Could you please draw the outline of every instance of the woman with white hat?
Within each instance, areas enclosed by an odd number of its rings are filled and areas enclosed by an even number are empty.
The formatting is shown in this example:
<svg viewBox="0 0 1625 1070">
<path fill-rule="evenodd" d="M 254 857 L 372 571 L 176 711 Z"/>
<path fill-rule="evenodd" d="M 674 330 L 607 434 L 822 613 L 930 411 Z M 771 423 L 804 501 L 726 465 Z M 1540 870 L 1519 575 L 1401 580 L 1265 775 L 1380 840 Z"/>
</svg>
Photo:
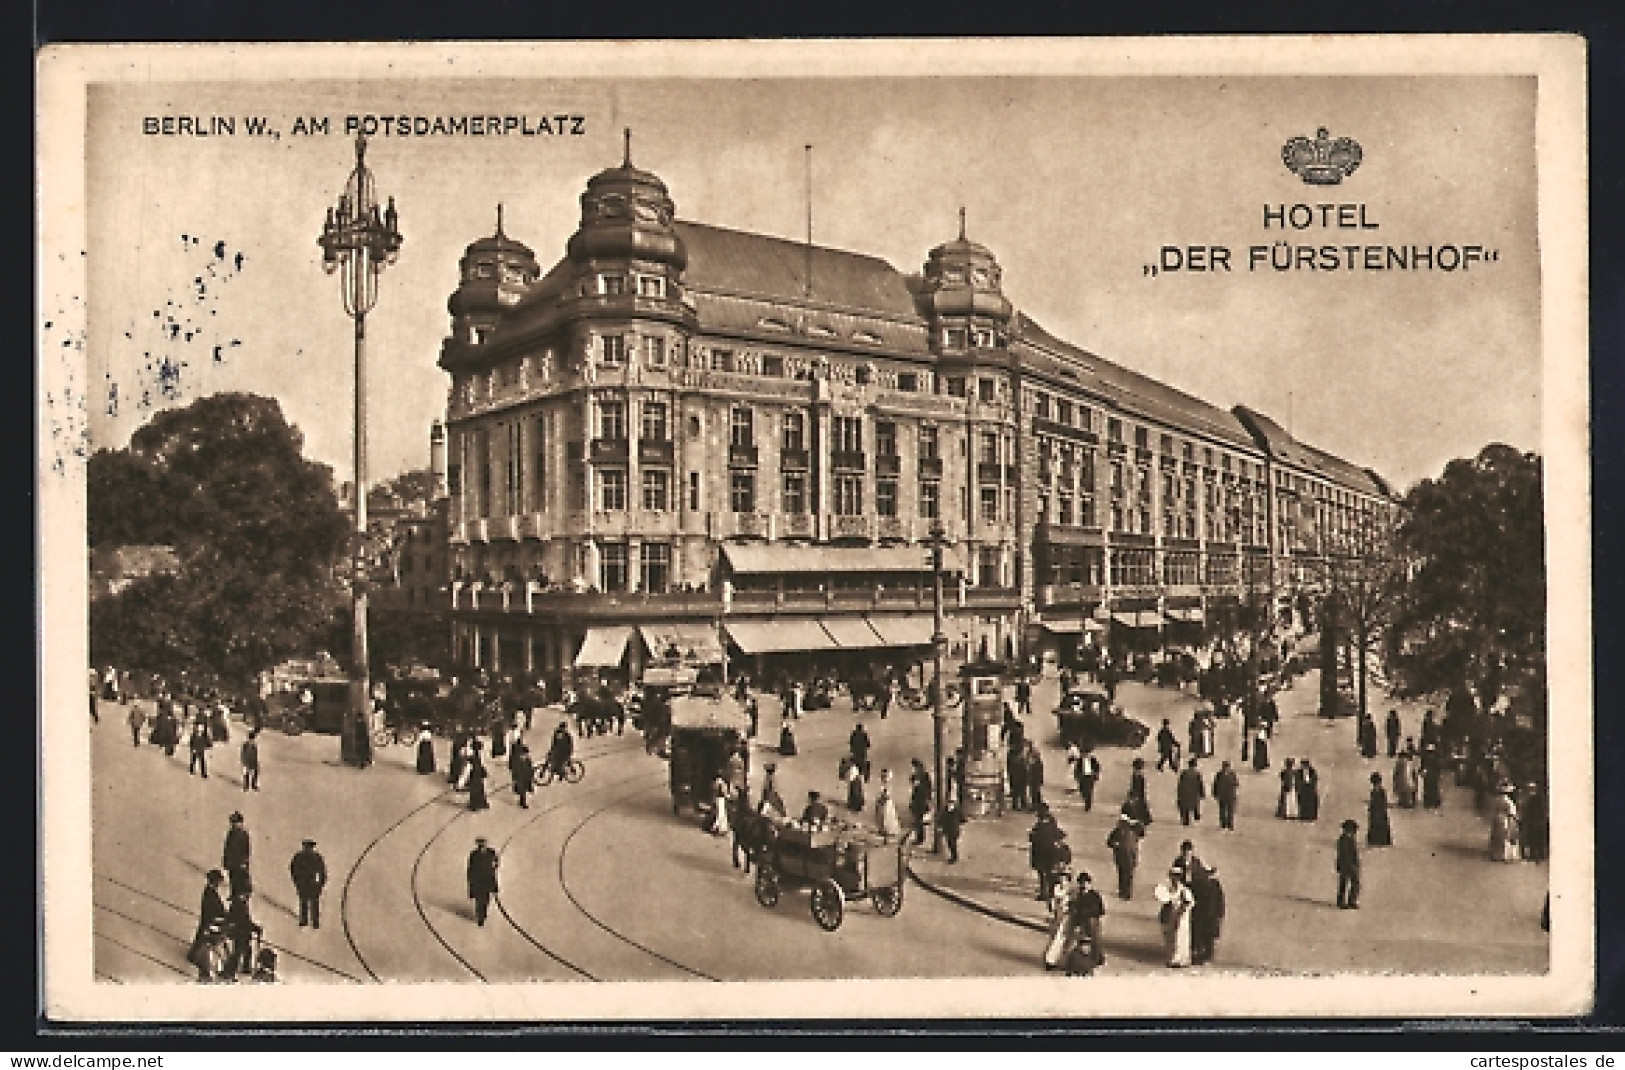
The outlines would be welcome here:
<svg viewBox="0 0 1625 1070">
<path fill-rule="evenodd" d="M 1494 803 L 1490 829 L 1489 856 L 1492 861 L 1511 863 L 1520 861 L 1520 851 L 1518 839 L 1518 819 L 1517 808 L 1513 798 L 1514 789 L 1510 784 L 1503 782 L 1497 788 L 1497 799 Z"/>
</svg>

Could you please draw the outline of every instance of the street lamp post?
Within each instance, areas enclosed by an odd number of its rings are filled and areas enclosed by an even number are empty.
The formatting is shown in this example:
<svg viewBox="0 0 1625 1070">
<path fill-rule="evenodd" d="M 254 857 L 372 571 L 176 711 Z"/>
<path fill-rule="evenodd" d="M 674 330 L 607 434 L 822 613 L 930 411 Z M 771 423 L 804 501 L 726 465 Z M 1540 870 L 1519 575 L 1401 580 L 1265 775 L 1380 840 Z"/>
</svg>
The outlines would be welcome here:
<svg viewBox="0 0 1625 1070">
<path fill-rule="evenodd" d="M 944 551 L 947 542 L 943 528 L 939 521 L 931 529 L 928 542 L 930 548 L 933 577 L 933 614 L 934 628 L 932 637 L 935 677 L 933 687 L 933 746 L 935 787 L 932 852 L 940 854 L 942 847 L 942 815 L 946 807 L 946 775 L 944 745 L 945 707 L 945 688 L 943 680 L 943 661 L 947 639 L 944 631 L 943 586 L 942 578 Z"/>
<path fill-rule="evenodd" d="M 340 271 L 344 309 L 354 322 L 354 478 L 355 540 L 352 563 L 353 629 L 351 678 L 352 732 L 371 732 L 368 656 L 368 615 L 365 560 L 367 521 L 365 318 L 376 304 L 378 275 L 384 267 L 396 261 L 402 241 L 392 196 L 381 211 L 372 174 L 365 164 L 366 137 L 358 134 L 355 145 L 356 162 L 336 207 L 330 207 L 318 242 L 323 252 L 323 268 L 329 275 Z"/>
</svg>

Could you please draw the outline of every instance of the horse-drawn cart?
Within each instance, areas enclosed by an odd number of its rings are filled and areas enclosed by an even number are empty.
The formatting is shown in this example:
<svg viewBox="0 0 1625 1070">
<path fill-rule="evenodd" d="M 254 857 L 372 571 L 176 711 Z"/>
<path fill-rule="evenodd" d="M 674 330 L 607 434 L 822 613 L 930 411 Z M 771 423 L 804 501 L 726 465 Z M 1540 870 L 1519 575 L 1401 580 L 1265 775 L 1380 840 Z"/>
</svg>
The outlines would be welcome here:
<svg viewBox="0 0 1625 1070">
<path fill-rule="evenodd" d="M 776 907 L 784 887 L 809 887 L 811 914 L 821 928 L 832 933 L 843 923 L 846 902 L 870 899 L 881 917 L 894 917 L 902 908 L 906 870 L 904 842 L 891 842 L 867 830 L 845 828 L 808 830 L 792 824 L 774 827 L 757 855 L 756 898 L 764 907 Z"/>
</svg>

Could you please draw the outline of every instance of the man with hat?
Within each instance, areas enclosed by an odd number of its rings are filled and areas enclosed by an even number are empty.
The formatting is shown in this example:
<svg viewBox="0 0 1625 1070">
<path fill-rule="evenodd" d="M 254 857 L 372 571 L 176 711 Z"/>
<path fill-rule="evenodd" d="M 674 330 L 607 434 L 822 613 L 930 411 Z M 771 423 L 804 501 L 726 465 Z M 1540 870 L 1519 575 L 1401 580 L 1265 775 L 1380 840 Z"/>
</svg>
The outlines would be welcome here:
<svg viewBox="0 0 1625 1070">
<path fill-rule="evenodd" d="M 1086 958 L 1084 962 L 1075 964 L 1069 960 L 1066 964 L 1068 973 L 1087 971 L 1104 964 L 1106 960 L 1102 945 L 1102 926 L 1106 910 L 1101 896 L 1093 887 L 1091 874 L 1081 869 L 1074 877 L 1074 889 L 1069 907 L 1071 914 L 1074 950 Z"/>
<path fill-rule="evenodd" d="M 1107 838 L 1106 844 L 1112 851 L 1118 878 L 1118 894 L 1121 899 L 1128 900 L 1132 897 L 1133 881 L 1139 855 L 1139 846 L 1144 828 L 1127 812 L 1125 806 L 1125 811 L 1119 815 L 1117 823 Z"/>
<path fill-rule="evenodd" d="M 227 915 L 227 908 L 220 892 L 220 886 L 224 880 L 224 875 L 219 869 L 210 869 L 206 876 L 206 885 L 201 897 L 199 918 L 194 938 L 188 953 L 188 959 L 198 968 L 198 980 L 205 982 L 212 980 L 210 965 L 205 946 L 213 931 L 223 925 Z"/>
<path fill-rule="evenodd" d="M 808 793 L 808 802 L 803 812 L 801 819 L 804 824 L 811 825 L 822 825 L 829 820 L 829 809 L 821 800 L 820 792 L 811 789 Z"/>
<path fill-rule="evenodd" d="M 782 820 L 788 816 L 787 808 L 776 787 L 776 763 L 767 763 L 764 768 L 766 774 L 759 803 L 757 809 L 757 813 L 770 814 Z"/>
<path fill-rule="evenodd" d="M 1336 853 L 1336 868 L 1339 880 L 1337 898 L 1338 909 L 1358 909 L 1358 900 L 1360 889 L 1360 858 L 1355 835 L 1359 827 L 1356 820 L 1346 819 L 1341 823 L 1342 833 L 1337 842 Z"/>
<path fill-rule="evenodd" d="M 476 845 L 468 859 L 466 876 L 469 896 L 475 902 L 475 917 L 478 925 L 484 926 L 487 919 L 490 899 L 499 891 L 497 877 L 499 861 L 496 851 L 489 847 L 485 837 L 476 837 Z"/>
<path fill-rule="evenodd" d="M 1038 878 L 1038 892 L 1034 899 L 1041 901 L 1048 900 L 1051 896 L 1055 880 L 1055 873 L 1065 851 L 1065 861 L 1070 861 L 1070 851 L 1064 843 L 1064 834 L 1047 805 L 1040 805 L 1037 812 L 1037 818 L 1029 833 L 1029 861 Z"/>
<path fill-rule="evenodd" d="M 290 876 L 295 886 L 299 901 L 299 923 L 302 928 L 308 923 L 313 929 L 319 929 L 320 897 L 327 881 L 327 872 L 324 859 L 316 849 L 316 840 L 304 838 L 302 849 L 293 856 L 290 863 Z"/>
<path fill-rule="evenodd" d="M 245 826 L 245 820 L 242 812 L 233 812 L 229 818 L 229 828 L 224 841 L 222 855 L 222 867 L 230 879 L 232 894 L 250 887 L 249 870 L 251 847 L 249 834 Z"/>
</svg>

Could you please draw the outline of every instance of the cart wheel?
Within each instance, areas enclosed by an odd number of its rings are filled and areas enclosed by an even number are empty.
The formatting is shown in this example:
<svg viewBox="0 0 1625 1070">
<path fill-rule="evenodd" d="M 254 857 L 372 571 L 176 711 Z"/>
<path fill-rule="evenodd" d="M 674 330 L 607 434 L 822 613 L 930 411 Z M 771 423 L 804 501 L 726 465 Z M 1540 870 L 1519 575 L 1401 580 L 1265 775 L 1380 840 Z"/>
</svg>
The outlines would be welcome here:
<svg viewBox="0 0 1625 1070">
<path fill-rule="evenodd" d="M 883 917 L 894 917 L 900 912 L 903 902 L 903 888 L 900 884 L 875 889 L 872 893 L 872 898 L 877 912 Z"/>
<path fill-rule="evenodd" d="M 827 932 L 834 932 L 840 927 L 844 916 L 844 896 L 838 884 L 833 879 L 827 879 L 813 886 L 810 899 L 811 912 L 818 925 Z"/>
<path fill-rule="evenodd" d="M 572 784 L 579 783 L 584 776 L 585 770 L 584 765 L 578 760 L 572 759 L 566 766 L 564 778 L 567 783 Z"/>
<path fill-rule="evenodd" d="M 780 897 L 780 889 L 777 876 L 774 871 L 765 867 L 758 867 L 754 888 L 757 900 L 763 907 L 774 908 L 778 902 Z"/>
</svg>

